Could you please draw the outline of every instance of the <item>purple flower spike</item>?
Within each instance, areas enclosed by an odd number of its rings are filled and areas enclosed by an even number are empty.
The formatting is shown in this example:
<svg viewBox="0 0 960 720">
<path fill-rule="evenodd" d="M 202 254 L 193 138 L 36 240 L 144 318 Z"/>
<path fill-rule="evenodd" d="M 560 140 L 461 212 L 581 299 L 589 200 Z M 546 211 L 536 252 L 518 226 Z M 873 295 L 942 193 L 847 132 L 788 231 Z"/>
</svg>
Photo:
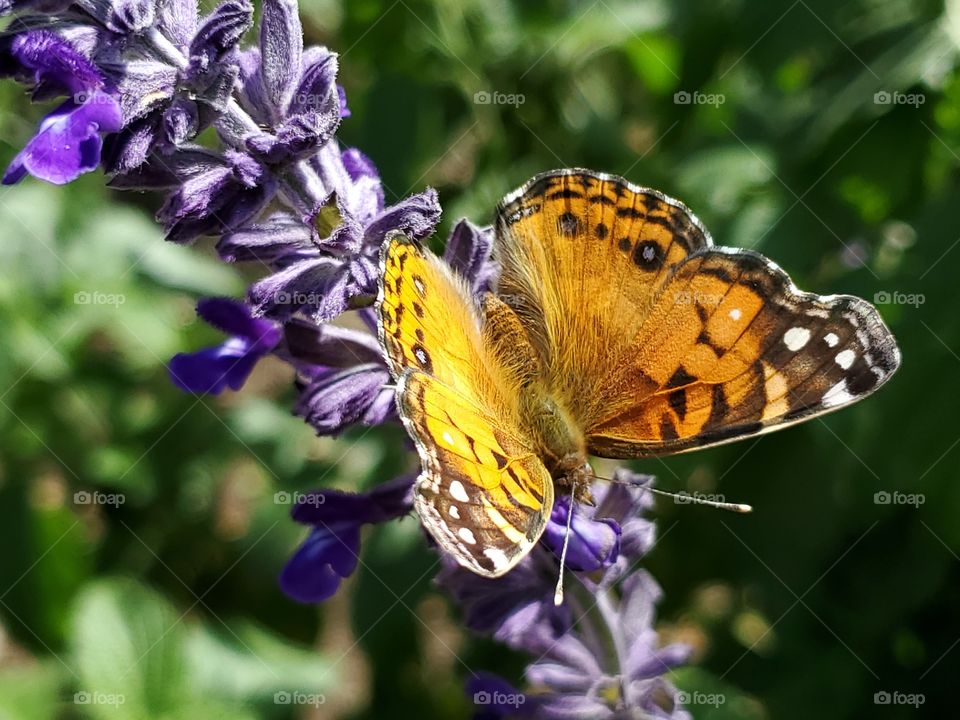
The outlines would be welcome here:
<svg viewBox="0 0 960 720">
<path fill-rule="evenodd" d="M 382 523 L 408 514 L 412 508 L 412 490 L 414 475 L 405 475 L 383 484 L 366 493 L 356 494 L 333 490 L 312 492 L 306 495 L 291 512 L 295 521 L 314 526 L 311 534 L 286 565 L 280 576 L 280 586 L 288 596 L 301 603 L 315 603 L 324 601 L 333 595 L 339 587 L 341 580 L 351 575 L 357 566 L 360 549 L 360 529 L 363 524 Z"/>
<path fill-rule="evenodd" d="M 244 304 L 229 299 L 212 298 L 199 301 L 197 308 L 198 315 L 210 324 L 232 336 L 221 345 L 188 354 L 179 354 L 172 358 L 169 365 L 169 372 L 172 380 L 180 388 L 188 392 L 218 394 L 228 387 L 237 391 L 244 383 L 259 360 L 273 351 L 281 341 L 281 329 L 270 321 L 254 318 Z"/>
<path fill-rule="evenodd" d="M 87 97 L 81 105 L 70 99 L 48 115 L 41 123 L 37 133 L 13 160 L 3 176 L 2 184 L 14 184 L 28 174 L 55 184 L 63 184 L 73 181 L 82 174 L 92 171 L 98 166 L 102 147 L 101 133 L 115 132 L 121 125 L 121 112 L 118 103 L 106 93 L 96 92 Z"/>
<path fill-rule="evenodd" d="M 566 560 L 568 568 L 575 571 L 593 571 L 611 566 L 619 557 L 621 528 L 615 521 L 609 519 L 593 520 L 584 513 L 574 510 Z M 567 519 L 571 505 L 569 495 L 556 499 L 549 521 L 541 540 L 559 559 L 567 533 Z"/>
</svg>

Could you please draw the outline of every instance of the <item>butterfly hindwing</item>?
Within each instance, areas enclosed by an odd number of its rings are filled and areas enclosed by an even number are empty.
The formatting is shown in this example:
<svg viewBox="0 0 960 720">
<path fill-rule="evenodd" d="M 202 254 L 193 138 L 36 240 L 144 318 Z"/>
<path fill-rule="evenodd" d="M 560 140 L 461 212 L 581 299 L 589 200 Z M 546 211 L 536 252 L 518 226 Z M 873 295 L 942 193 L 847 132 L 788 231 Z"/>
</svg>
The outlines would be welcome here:
<svg viewBox="0 0 960 720">
<path fill-rule="evenodd" d="M 542 462 L 525 445 L 523 440 L 498 427 L 495 419 L 429 375 L 409 369 L 400 379 L 398 394 L 400 413 L 408 430 L 416 442 L 423 467 L 415 489 L 415 506 L 424 526 L 443 549 L 468 569 L 485 576 L 496 577 L 512 569 L 527 553 L 540 537 L 553 504 L 553 483 Z"/>
<path fill-rule="evenodd" d="M 894 340 L 871 304 L 851 296 L 824 297 L 798 291 L 784 272 L 758 253 L 715 249 L 698 253 L 681 265 L 656 299 L 646 325 L 635 339 L 626 361 L 607 371 L 602 402 L 610 411 L 587 429 L 591 451 L 609 457 L 634 457 L 671 453 L 723 442 L 793 423 L 853 402 L 878 388 L 898 368 L 899 354 Z"/>
</svg>

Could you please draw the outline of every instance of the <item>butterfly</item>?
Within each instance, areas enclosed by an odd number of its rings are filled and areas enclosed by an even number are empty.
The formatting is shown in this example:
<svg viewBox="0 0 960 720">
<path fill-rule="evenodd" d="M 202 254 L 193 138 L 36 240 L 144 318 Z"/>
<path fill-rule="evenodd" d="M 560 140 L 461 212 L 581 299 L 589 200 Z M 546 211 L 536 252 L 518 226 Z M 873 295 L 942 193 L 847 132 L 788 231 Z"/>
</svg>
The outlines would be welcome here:
<svg viewBox="0 0 960 720">
<path fill-rule="evenodd" d="M 395 383 L 398 411 L 417 448 L 423 467 L 415 486 L 415 508 L 427 532 L 461 565 L 483 576 L 497 577 L 509 571 L 531 550 L 544 530 L 558 491 L 589 501 L 590 455 L 621 459 L 666 455 L 716 445 L 782 428 L 860 400 L 881 386 L 900 365 L 900 353 L 893 337 L 872 304 L 848 295 L 822 296 L 799 291 L 784 271 L 757 252 L 714 246 L 707 230 L 685 205 L 655 190 L 634 186 L 622 178 L 581 169 L 564 169 L 540 174 L 506 197 L 497 207 L 493 254 L 501 269 L 494 290 L 475 300 L 466 282 L 427 249 L 399 234 L 387 238 L 382 249 L 377 309 L 380 339 Z"/>
</svg>

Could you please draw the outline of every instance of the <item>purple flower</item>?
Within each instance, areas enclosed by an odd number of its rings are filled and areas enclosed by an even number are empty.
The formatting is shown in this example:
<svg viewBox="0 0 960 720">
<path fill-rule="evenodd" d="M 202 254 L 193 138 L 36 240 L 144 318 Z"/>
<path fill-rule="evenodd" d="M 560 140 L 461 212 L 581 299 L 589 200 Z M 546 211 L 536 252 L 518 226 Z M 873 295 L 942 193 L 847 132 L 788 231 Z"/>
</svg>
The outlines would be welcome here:
<svg viewBox="0 0 960 720">
<path fill-rule="evenodd" d="M 113 132 L 120 128 L 121 119 L 119 106 L 111 96 L 101 92 L 94 92 L 79 103 L 74 100 L 68 100 L 51 113 L 41 122 L 37 133 L 13 160 L 3 176 L 3 184 L 14 184 L 28 174 L 55 184 L 64 184 L 72 181 L 82 174 L 96 169 L 99 163 L 102 144 L 101 133 Z"/>
<path fill-rule="evenodd" d="M 511 647 L 522 649 L 524 637 L 534 625 L 554 637 L 560 637 L 572 627 L 573 617 L 569 603 L 557 607 L 554 603 L 554 588 L 559 568 L 550 555 L 538 546 L 507 575 L 494 579 L 482 577 L 463 568 L 447 558 L 443 558 L 444 565 L 436 581 L 451 592 L 462 609 L 466 626 L 475 632 L 489 634 Z"/>
<path fill-rule="evenodd" d="M 652 546 L 652 523 L 638 515 L 649 506 L 649 494 L 643 489 L 652 479 L 623 470 L 615 475 L 616 484 L 596 483 L 592 491 L 598 502 L 595 508 L 581 507 L 574 512 L 568 551 L 568 577 L 564 604 L 557 609 L 552 600 L 570 501 L 566 496 L 558 499 L 541 543 L 513 570 L 499 579 L 482 578 L 447 561 L 438 579 L 462 606 L 466 624 L 474 631 L 486 633 L 515 650 L 528 652 L 538 659 L 525 672 L 533 692 L 526 695 L 522 708 L 509 708 L 505 702 L 490 702 L 479 708 L 481 717 L 518 716 L 520 709 L 539 718 L 582 718 L 586 720 L 639 716 L 666 718 L 689 718 L 675 701 L 676 691 L 661 675 L 687 660 L 691 649 L 683 645 L 659 646 L 653 625 L 655 606 L 662 594 L 650 574 L 630 566 Z M 469 694 L 486 692 L 485 700 L 514 692 L 503 680 L 487 678 L 468 682 Z M 629 546 L 632 555 L 628 558 L 620 549 Z"/>
<path fill-rule="evenodd" d="M 360 548 L 360 530 L 362 525 L 383 522 L 404 516 L 412 510 L 412 495 L 413 475 L 405 475 L 378 486 L 369 492 L 356 494 L 333 490 L 320 490 L 309 493 L 293 508 L 292 516 L 295 521 L 312 526 L 313 530 L 282 571 L 280 578 L 280 586 L 286 594 L 301 603 L 316 603 L 328 599 L 336 592 L 342 579 L 352 574 L 358 563 Z"/>
<path fill-rule="evenodd" d="M 685 719 L 691 717 L 678 705 L 676 690 L 661 675 L 687 662 L 691 649 L 684 645 L 658 646 L 652 625 L 656 603 L 661 595 L 659 587 L 649 574 L 640 569 L 624 581 L 621 597 L 602 584 L 591 593 L 591 602 L 578 622 L 578 632 L 568 633 L 558 640 L 540 631 L 534 631 L 527 637 L 527 649 L 538 656 L 538 660 L 526 669 L 527 680 L 537 689 L 538 716 L 546 718 L 577 718 L 601 720 L 632 716 Z"/>
<path fill-rule="evenodd" d="M 464 219 L 459 221 L 454 227 L 448 239 L 444 254 L 444 260 L 458 273 L 469 282 L 474 292 L 478 296 L 489 290 L 499 270 L 491 256 L 493 241 L 493 231 L 491 227 L 481 228 Z"/>
<path fill-rule="evenodd" d="M 311 424 L 320 435 L 335 435 L 355 424 L 367 426 L 380 424 L 395 417 L 394 389 L 378 341 L 369 333 L 328 325 L 318 326 L 302 320 L 294 320 L 286 325 L 286 351 L 291 362 L 301 369 L 298 385 L 300 392 L 294 412 Z"/>
<path fill-rule="evenodd" d="M 440 210 L 435 191 L 429 189 L 382 211 L 365 226 L 360 228 L 362 246 L 357 254 L 345 258 L 329 256 L 317 245 L 311 248 L 301 240 L 289 248 L 289 256 L 280 256 L 280 271 L 257 282 L 249 289 L 249 298 L 257 313 L 281 320 L 288 319 L 298 312 L 307 312 L 317 324 L 326 322 L 348 309 L 354 297 L 375 295 L 378 272 L 379 250 L 388 231 L 398 231 L 419 239 L 430 234 L 439 220 Z M 289 265 L 283 266 L 286 258 L 292 259 Z"/>
<path fill-rule="evenodd" d="M 610 519 L 594 519 L 589 515 L 595 515 L 591 509 L 579 510 L 575 509 L 570 527 L 570 537 L 568 542 L 567 567 L 574 571 L 592 571 L 608 567 L 616 561 L 619 555 L 621 529 L 618 523 Z M 556 500 L 547 526 L 542 537 L 542 541 L 559 559 L 567 534 L 567 519 L 572 502 L 568 495 Z"/>
<path fill-rule="evenodd" d="M 12 77 L 32 87 L 32 96 L 35 101 L 87 93 L 104 88 L 104 78 L 97 66 L 64 37 L 50 30 L 27 30 L 0 38 L 0 77 Z"/>
<path fill-rule="evenodd" d="M 242 386 L 259 360 L 273 351 L 281 340 L 281 329 L 270 321 L 253 318 L 245 304 L 225 298 L 208 298 L 200 301 L 197 306 L 197 314 L 210 324 L 232 336 L 220 345 L 189 354 L 179 354 L 172 358 L 169 365 L 169 373 L 174 383 L 187 392 L 218 394 L 228 387 L 236 391 Z"/>
<path fill-rule="evenodd" d="M 194 153 L 197 162 L 192 166 L 185 166 L 178 189 L 171 194 L 156 215 L 165 226 L 168 240 L 179 243 L 189 242 L 202 235 L 220 234 L 245 223 L 258 214 L 274 196 L 278 185 L 269 171 L 251 157 L 237 151 L 227 150 L 222 155 L 200 150 Z"/>
<path fill-rule="evenodd" d="M 164 48 L 164 53 L 145 59 L 142 52 L 123 55 L 104 63 L 108 76 L 116 85 L 123 100 L 125 124 L 124 129 L 108 142 L 106 165 L 109 172 L 126 172 L 141 167 L 155 150 L 170 154 L 225 114 L 239 71 L 236 47 L 252 24 L 253 8 L 248 0 L 225 0 L 200 22 L 197 17 L 196 5 L 187 0 L 172 0 L 160 4 L 158 33 L 151 37 Z"/>
<path fill-rule="evenodd" d="M 244 139 L 248 150 L 267 164 L 286 164 L 296 160 L 311 158 L 332 136 L 339 125 L 343 110 L 336 80 L 338 66 L 336 55 L 321 47 L 303 48 L 303 35 L 295 0 L 264 0 L 260 29 L 259 46 L 244 53 L 241 62 L 242 101 L 246 110 L 260 123 L 263 129 L 247 135 Z"/>
</svg>

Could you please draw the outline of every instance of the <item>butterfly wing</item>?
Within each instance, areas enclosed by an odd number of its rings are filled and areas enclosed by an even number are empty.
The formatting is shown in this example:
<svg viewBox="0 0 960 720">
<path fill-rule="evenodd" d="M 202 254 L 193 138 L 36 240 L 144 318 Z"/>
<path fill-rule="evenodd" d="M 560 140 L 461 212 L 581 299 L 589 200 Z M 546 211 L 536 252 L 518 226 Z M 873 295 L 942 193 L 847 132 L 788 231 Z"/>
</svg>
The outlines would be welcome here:
<svg viewBox="0 0 960 720">
<path fill-rule="evenodd" d="M 608 369 L 600 399 L 607 411 L 587 431 L 589 448 L 598 455 L 624 458 L 677 452 L 716 444 L 783 427 L 844 406 L 870 394 L 885 382 L 899 365 L 899 351 L 888 329 L 869 302 L 850 296 L 824 297 L 798 291 L 785 273 L 763 256 L 751 252 L 716 249 L 699 253 L 681 264 L 655 299 L 648 318 L 626 355 L 632 360 Z"/>
<path fill-rule="evenodd" d="M 896 344 L 874 308 L 860 299 L 800 294 L 782 271 L 759 254 L 713 247 L 709 234 L 685 206 L 655 191 L 633 186 L 622 179 L 582 170 L 561 170 L 538 176 L 500 203 L 497 221 L 497 253 L 503 268 L 497 291 L 521 316 L 542 358 L 549 386 L 578 420 L 592 453 L 612 457 L 637 457 L 675 452 L 717 443 L 779 427 L 848 404 L 880 386 L 900 364 Z"/>
<path fill-rule="evenodd" d="M 408 370 L 400 378 L 398 392 L 400 414 L 408 431 L 415 440 L 424 467 L 415 490 L 415 506 L 423 524 L 442 548 L 466 568 L 488 577 L 497 577 L 509 571 L 526 555 L 542 533 L 553 504 L 553 483 L 541 460 L 526 447 L 524 441 L 504 430 L 492 416 L 433 377 L 414 370 Z"/>
<path fill-rule="evenodd" d="M 485 344 L 478 315 L 468 288 L 441 260 L 401 235 L 393 235 L 384 245 L 381 261 L 381 278 L 377 307 L 380 335 L 392 373 L 397 382 L 397 405 L 406 428 L 415 441 L 424 468 L 415 487 L 415 505 L 423 523 L 440 547 L 468 569 L 491 578 L 504 574 L 523 558 L 543 531 L 553 504 L 553 481 L 518 426 L 516 393 L 511 390 L 512 376 Z"/>
</svg>

